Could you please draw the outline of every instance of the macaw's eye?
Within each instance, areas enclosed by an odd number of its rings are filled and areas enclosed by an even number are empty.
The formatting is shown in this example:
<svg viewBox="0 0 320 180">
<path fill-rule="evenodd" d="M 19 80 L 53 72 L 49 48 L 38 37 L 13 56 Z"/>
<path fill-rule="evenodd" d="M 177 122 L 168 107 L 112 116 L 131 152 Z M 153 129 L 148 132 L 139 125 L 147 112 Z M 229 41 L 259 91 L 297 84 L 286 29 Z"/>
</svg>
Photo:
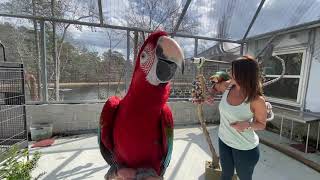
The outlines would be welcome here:
<svg viewBox="0 0 320 180">
<path fill-rule="evenodd" d="M 148 55 L 144 50 L 141 54 L 141 63 L 146 63 L 148 59 Z"/>
</svg>

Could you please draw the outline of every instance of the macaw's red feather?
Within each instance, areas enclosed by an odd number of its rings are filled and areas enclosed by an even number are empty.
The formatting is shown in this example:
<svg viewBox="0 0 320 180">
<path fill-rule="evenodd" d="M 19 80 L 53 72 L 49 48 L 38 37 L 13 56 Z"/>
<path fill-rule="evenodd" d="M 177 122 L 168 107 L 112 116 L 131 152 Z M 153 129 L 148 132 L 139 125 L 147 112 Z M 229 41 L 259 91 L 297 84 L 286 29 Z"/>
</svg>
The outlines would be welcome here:
<svg viewBox="0 0 320 180">
<path fill-rule="evenodd" d="M 172 147 L 171 143 L 167 141 L 167 134 L 164 128 L 173 128 L 172 114 L 166 103 L 169 97 L 170 89 L 170 85 L 167 83 L 161 84 L 157 86 L 151 85 L 146 79 L 146 75 L 140 66 L 140 55 L 146 45 L 149 44 L 155 49 L 159 38 L 160 37 L 168 34 L 162 31 L 158 32 L 152 33 L 144 43 L 138 54 L 134 72 L 129 89 L 125 97 L 121 100 L 114 97 L 104 106 L 101 116 L 101 137 L 103 146 L 107 148 L 108 156 L 112 156 L 112 160 L 121 166 L 132 168 L 152 168 L 160 175 L 164 169 L 163 161 L 168 159 L 168 147 Z M 104 148 L 102 152 L 106 152 Z"/>
<path fill-rule="evenodd" d="M 111 135 L 110 137 L 110 134 L 113 130 L 114 125 L 114 121 L 116 117 L 117 113 L 116 113 L 120 102 L 120 98 L 113 96 L 114 97 L 110 97 L 103 107 L 102 112 L 100 118 L 100 122 L 101 140 L 105 147 L 111 150 L 113 149 L 113 139 Z"/>
</svg>

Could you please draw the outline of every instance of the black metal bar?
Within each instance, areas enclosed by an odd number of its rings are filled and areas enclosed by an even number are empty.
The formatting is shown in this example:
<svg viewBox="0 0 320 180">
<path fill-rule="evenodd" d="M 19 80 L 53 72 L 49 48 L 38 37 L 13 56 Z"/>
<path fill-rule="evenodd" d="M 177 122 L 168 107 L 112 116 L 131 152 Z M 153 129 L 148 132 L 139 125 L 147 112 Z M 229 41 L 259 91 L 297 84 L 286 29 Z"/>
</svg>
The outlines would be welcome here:
<svg viewBox="0 0 320 180">
<path fill-rule="evenodd" d="M 99 15 L 99 17 L 101 26 L 102 24 L 103 26 L 104 21 L 102 9 L 102 4 L 101 0 L 98 0 Z"/>
<path fill-rule="evenodd" d="M 44 17 L 25 15 L 21 15 L 1 14 L 0 12 L 0 16 L 6 17 L 19 18 L 35 20 L 44 21 L 54 21 L 60 23 L 64 23 L 82 25 L 96 27 L 100 27 L 113 29 L 124 30 L 134 31 L 145 32 L 150 33 L 154 31 L 146 29 L 141 28 L 133 27 L 120 26 L 104 24 L 96 23 L 85 22 L 74 20 L 70 20 L 62 19 L 51 17 Z M 177 33 L 173 36 L 180 37 L 191 38 L 195 38 L 199 39 L 216 41 L 223 42 L 239 43 L 242 41 L 236 40 L 226 39 L 220 38 L 208 37 L 192 35 Z M 170 36 L 173 33 L 169 33 Z"/>
<path fill-rule="evenodd" d="M 252 19 L 246 32 L 242 39 L 242 41 L 244 41 L 248 35 L 257 17 L 265 2 L 265 0 L 261 0 L 261 1 L 258 8 L 257 9 L 255 13 L 253 18 Z"/>
<path fill-rule="evenodd" d="M 22 94 L 23 96 L 21 100 L 22 100 L 21 104 L 23 105 L 23 112 L 24 118 L 23 116 L 24 126 L 25 133 L 24 135 L 27 141 L 28 141 L 28 132 L 27 123 L 26 110 L 25 101 L 26 103 L 25 96 L 25 80 L 24 76 L 25 78 L 24 71 L 24 65 L 22 64 L 20 65 L 21 69 L 21 78 L 24 80 L 21 80 L 21 84 L 22 88 L 21 86 Z M 29 148 L 27 147 L 29 146 L 25 147 L 25 148 Z"/>
<path fill-rule="evenodd" d="M 24 87 L 25 85 L 24 76 L 24 65 L 16 63 L 0 63 L 1 67 L 0 69 L 1 77 L 4 81 L 0 81 L 1 95 L 3 95 L 3 100 L 1 97 L 0 110 L 0 156 L 8 151 L 12 146 L 17 145 L 19 149 L 29 147 L 27 142 L 28 138 L 28 133 L 27 128 L 25 102 L 26 102 L 25 95 L 25 91 Z M 0 158 L 0 163 L 6 159 Z M 21 143 L 25 141 L 27 143 Z"/>
<path fill-rule="evenodd" d="M 195 42 L 194 51 L 194 57 L 197 57 L 198 53 L 198 40 L 199 39 L 195 38 Z"/>
<path fill-rule="evenodd" d="M 5 47 L 0 40 L 0 46 L 1 46 L 3 50 L 3 54 L 4 62 L 8 61 L 6 59 L 5 51 Z"/>
<path fill-rule="evenodd" d="M 182 11 L 181 15 L 180 15 L 178 20 L 171 35 L 173 37 L 176 33 L 177 32 L 184 17 L 191 2 L 191 0 L 187 0 L 187 1 Z"/>
<path fill-rule="evenodd" d="M 240 55 L 243 56 L 244 54 L 244 43 L 241 43 L 240 50 Z"/>
</svg>

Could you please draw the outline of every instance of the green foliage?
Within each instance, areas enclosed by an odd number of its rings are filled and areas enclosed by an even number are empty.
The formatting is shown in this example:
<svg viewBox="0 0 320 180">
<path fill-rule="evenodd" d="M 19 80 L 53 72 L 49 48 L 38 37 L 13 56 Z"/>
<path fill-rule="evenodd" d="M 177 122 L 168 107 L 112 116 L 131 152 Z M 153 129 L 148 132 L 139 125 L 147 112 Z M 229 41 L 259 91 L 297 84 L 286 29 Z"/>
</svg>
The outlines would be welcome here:
<svg viewBox="0 0 320 180">
<path fill-rule="evenodd" d="M 36 167 L 41 155 L 39 152 L 35 152 L 32 157 L 31 159 L 26 158 L 29 156 L 29 151 L 26 149 L 20 151 L 17 146 L 13 146 L 8 152 L 3 159 L 5 159 L 3 164 L 0 167 L 0 177 L 1 179 L 10 180 L 31 180 L 32 178 L 31 173 Z M 32 179 L 38 179 L 46 173 L 42 173 L 36 177 Z"/>
</svg>

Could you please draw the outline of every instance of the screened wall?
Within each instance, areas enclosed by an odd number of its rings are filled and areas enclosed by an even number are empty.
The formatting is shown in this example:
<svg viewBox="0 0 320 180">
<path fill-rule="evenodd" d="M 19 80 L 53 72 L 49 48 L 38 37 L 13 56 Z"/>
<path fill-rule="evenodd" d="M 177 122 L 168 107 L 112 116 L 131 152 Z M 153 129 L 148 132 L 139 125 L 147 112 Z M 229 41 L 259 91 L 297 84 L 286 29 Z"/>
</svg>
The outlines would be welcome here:
<svg viewBox="0 0 320 180">
<path fill-rule="evenodd" d="M 245 43 L 248 38 L 252 38 L 262 34 L 287 28 L 318 23 L 320 15 L 320 0 L 287 0 L 281 1 L 269 0 L 134 0 L 1 0 L 0 5 L 0 40 L 6 47 L 6 61 L 24 63 L 26 71 L 27 102 L 49 102 L 102 101 L 112 95 L 124 95 L 130 83 L 132 71 L 134 65 L 135 51 L 152 30 L 162 29 L 172 34 L 184 51 L 186 59 L 186 74 L 177 73 L 172 83 L 172 89 L 171 98 L 189 98 L 191 83 L 197 72 L 189 58 L 199 55 L 222 42 L 233 43 L 235 47 L 239 47 Z M 277 72 L 268 72 L 268 79 L 277 76 Z M 293 99 L 297 96 L 296 92 L 286 98 Z M 297 78 L 289 79 L 296 82 Z M 283 96 L 278 94 L 271 94 L 275 96 Z"/>
</svg>

